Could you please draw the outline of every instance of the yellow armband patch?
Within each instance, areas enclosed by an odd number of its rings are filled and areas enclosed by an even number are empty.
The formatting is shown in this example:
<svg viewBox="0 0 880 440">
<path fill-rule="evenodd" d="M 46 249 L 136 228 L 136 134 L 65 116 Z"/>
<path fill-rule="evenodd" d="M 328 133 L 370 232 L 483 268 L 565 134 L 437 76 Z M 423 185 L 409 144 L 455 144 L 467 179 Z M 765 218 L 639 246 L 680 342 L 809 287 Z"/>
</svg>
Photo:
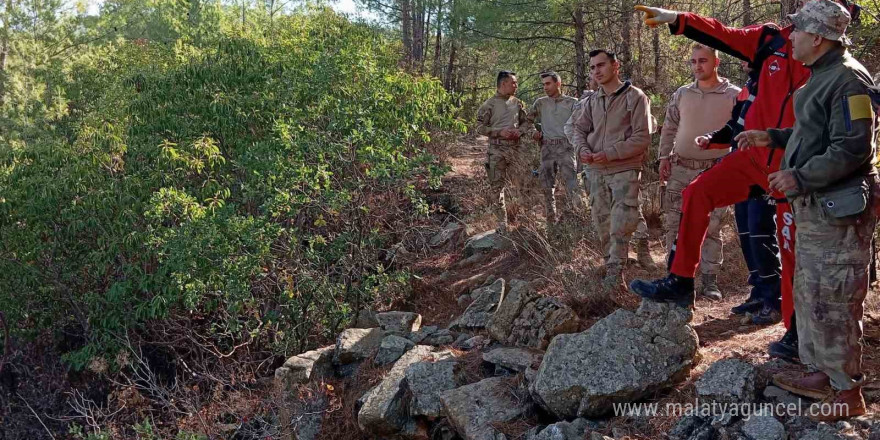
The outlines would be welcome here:
<svg viewBox="0 0 880 440">
<path fill-rule="evenodd" d="M 874 112 L 870 97 L 867 95 L 848 96 L 848 103 L 850 120 L 869 119 L 874 119 Z"/>
</svg>

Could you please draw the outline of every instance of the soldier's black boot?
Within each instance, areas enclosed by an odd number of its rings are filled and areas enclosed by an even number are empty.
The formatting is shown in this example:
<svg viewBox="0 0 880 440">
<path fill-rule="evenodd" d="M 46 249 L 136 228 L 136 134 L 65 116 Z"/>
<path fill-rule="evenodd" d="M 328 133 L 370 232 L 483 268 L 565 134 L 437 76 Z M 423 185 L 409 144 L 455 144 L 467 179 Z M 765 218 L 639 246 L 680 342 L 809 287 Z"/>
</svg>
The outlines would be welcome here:
<svg viewBox="0 0 880 440">
<path fill-rule="evenodd" d="M 768 353 L 771 357 L 783 359 L 792 362 L 797 362 L 799 358 L 798 343 L 798 334 L 795 320 L 796 318 L 795 314 L 792 314 L 790 327 L 779 341 L 770 344 L 768 348 Z"/>
<path fill-rule="evenodd" d="M 695 302 L 694 279 L 682 277 L 670 273 L 667 277 L 652 281 L 642 280 L 635 280 L 629 284 L 630 290 L 644 298 L 660 302 L 667 302 L 674 303 L 682 307 L 689 308 L 693 307 Z"/>
</svg>

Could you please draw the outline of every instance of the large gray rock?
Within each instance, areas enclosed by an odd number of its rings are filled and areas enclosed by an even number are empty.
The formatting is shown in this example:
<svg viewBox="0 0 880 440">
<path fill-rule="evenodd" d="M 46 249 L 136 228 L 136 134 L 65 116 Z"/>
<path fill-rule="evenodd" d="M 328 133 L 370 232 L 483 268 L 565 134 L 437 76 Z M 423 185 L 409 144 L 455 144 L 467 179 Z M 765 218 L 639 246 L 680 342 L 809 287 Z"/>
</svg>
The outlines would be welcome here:
<svg viewBox="0 0 880 440">
<path fill-rule="evenodd" d="M 578 319 L 573 310 L 555 298 L 542 297 L 534 292 L 526 281 L 516 280 L 511 280 L 502 302 L 491 318 L 488 327 L 489 334 L 496 340 L 505 345 L 545 349 L 553 337 L 560 334 L 577 332 L 579 325 Z"/>
<path fill-rule="evenodd" d="M 813 429 L 802 431 L 798 437 L 799 440 L 850 440 L 863 438 L 865 437 L 857 433 L 848 433 L 842 432 L 837 426 L 825 424 L 820 424 Z M 869 440 L 872 438 L 869 434 Z"/>
<path fill-rule="evenodd" d="M 501 367 L 517 372 L 524 372 L 535 364 L 539 363 L 542 353 L 520 348 L 509 348 L 504 347 L 497 348 L 483 354 L 483 360 Z"/>
<path fill-rule="evenodd" d="M 359 328 L 366 329 L 379 327 L 379 323 L 376 317 L 376 313 L 369 309 L 361 309 L 357 314 L 353 324 L 351 328 Z"/>
<path fill-rule="evenodd" d="M 509 248 L 511 243 L 510 240 L 494 230 L 491 230 L 475 235 L 467 240 L 464 250 L 464 256 L 467 258 L 479 253 L 487 253 L 496 250 L 503 250 Z"/>
<path fill-rule="evenodd" d="M 382 340 L 385 336 L 385 332 L 379 328 L 365 329 L 352 328 L 344 330 L 337 338 L 333 362 L 339 365 L 344 365 L 360 361 L 368 358 L 377 350 Z"/>
<path fill-rule="evenodd" d="M 476 289 L 471 294 L 474 300 L 468 307 L 463 314 L 450 325 L 450 329 L 456 330 L 465 329 L 481 329 L 486 327 L 499 304 L 503 300 L 505 282 L 503 279 L 499 279 L 490 285 Z"/>
<path fill-rule="evenodd" d="M 444 412 L 463 440 L 496 440 L 505 439 L 505 436 L 493 427 L 493 423 L 508 422 L 520 417 L 531 409 L 527 398 L 525 403 L 516 396 L 515 388 L 504 378 L 495 377 L 441 393 L 440 398 Z"/>
<path fill-rule="evenodd" d="M 416 416 L 424 416 L 430 419 L 435 419 L 441 415 L 442 407 L 439 396 L 441 392 L 454 389 L 462 385 L 463 379 L 459 363 L 452 361 L 442 361 L 440 362 L 419 362 L 409 366 L 406 371 L 406 384 L 412 394 L 410 405 L 410 414 Z"/>
<path fill-rule="evenodd" d="M 431 237 L 428 242 L 429 246 L 434 247 L 442 246 L 448 243 L 456 241 L 457 238 L 465 232 L 464 226 L 455 222 L 449 224 Z"/>
<path fill-rule="evenodd" d="M 422 318 L 420 314 L 409 312 L 392 311 L 392 312 L 377 313 L 376 318 L 381 329 L 387 332 L 406 336 L 413 332 L 420 330 Z"/>
<path fill-rule="evenodd" d="M 324 392 L 311 390 L 312 392 L 297 394 L 289 394 L 283 397 L 283 403 L 280 407 L 279 416 L 286 426 L 290 428 L 294 440 L 316 440 L 322 428 L 324 414 L 329 404 L 329 398 Z"/>
<path fill-rule="evenodd" d="M 742 427 L 742 433 L 748 438 L 752 440 L 783 440 L 787 437 L 784 425 L 771 415 L 753 415 L 746 421 Z"/>
<path fill-rule="evenodd" d="M 582 440 L 588 431 L 596 428 L 596 424 L 586 419 L 578 418 L 571 422 L 564 421 L 549 425 L 534 435 L 526 438 L 528 440 Z"/>
<path fill-rule="evenodd" d="M 379 436 L 394 435 L 402 431 L 410 420 L 403 401 L 404 389 L 403 385 L 405 378 L 406 369 L 410 366 L 432 356 L 432 347 L 419 345 L 415 347 L 402 356 L 386 374 L 382 381 L 366 393 L 360 400 L 362 404 L 357 416 L 358 424 L 362 431 L 372 435 Z"/>
<path fill-rule="evenodd" d="M 698 346 L 698 335 L 688 324 L 693 315 L 690 311 L 674 305 L 644 300 L 636 313 L 621 309 L 608 316 L 583 333 L 558 335 L 552 340 L 537 374 L 532 393 L 538 403 L 550 412 L 560 418 L 600 416 L 610 412 L 614 403 L 634 402 L 685 379 L 693 367 Z"/>
<path fill-rule="evenodd" d="M 407 351 L 415 346 L 415 343 L 408 339 L 395 335 L 388 335 L 382 340 L 373 363 L 378 366 L 390 364 L 396 361 Z"/>
<path fill-rule="evenodd" d="M 423 340 L 423 344 L 428 345 L 437 346 L 450 345 L 454 343 L 456 338 L 450 330 L 446 329 L 442 329 L 428 336 Z"/>
<path fill-rule="evenodd" d="M 710 420 L 696 416 L 690 415 L 681 418 L 667 435 L 672 440 L 712 440 L 716 438 L 716 430 L 712 425 Z"/>
<path fill-rule="evenodd" d="M 424 339 L 433 334 L 437 332 L 440 329 L 436 326 L 423 326 L 418 331 L 412 332 L 407 336 L 408 339 L 417 344 L 421 344 Z"/>
<path fill-rule="evenodd" d="M 755 400 L 758 386 L 757 382 L 758 376 L 758 369 L 750 363 L 737 359 L 724 359 L 713 364 L 696 383 L 696 389 L 699 399 L 713 402 L 733 404 L 738 403 L 749 403 Z"/>
<path fill-rule="evenodd" d="M 490 341 L 482 335 L 478 335 L 469 338 L 458 344 L 458 348 L 463 350 L 468 351 L 475 349 L 479 349 L 484 347 L 489 344 Z"/>
<path fill-rule="evenodd" d="M 332 363 L 335 346 L 329 346 L 320 349 L 307 352 L 293 356 L 286 360 L 284 364 L 275 370 L 275 378 L 276 386 L 287 388 L 294 384 L 303 384 L 308 382 L 315 378 L 332 376 L 333 371 Z"/>
</svg>

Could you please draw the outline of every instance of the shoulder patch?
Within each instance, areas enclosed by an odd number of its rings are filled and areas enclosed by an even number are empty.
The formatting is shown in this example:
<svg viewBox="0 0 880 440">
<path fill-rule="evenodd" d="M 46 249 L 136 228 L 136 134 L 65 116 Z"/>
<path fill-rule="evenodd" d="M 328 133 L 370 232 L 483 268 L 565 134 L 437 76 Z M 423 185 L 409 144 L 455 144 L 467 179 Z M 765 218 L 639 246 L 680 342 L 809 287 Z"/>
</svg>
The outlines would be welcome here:
<svg viewBox="0 0 880 440">
<path fill-rule="evenodd" d="M 874 119 L 874 113 L 870 97 L 866 95 L 856 95 L 848 97 L 848 105 L 849 115 L 851 120 L 868 119 Z"/>
</svg>

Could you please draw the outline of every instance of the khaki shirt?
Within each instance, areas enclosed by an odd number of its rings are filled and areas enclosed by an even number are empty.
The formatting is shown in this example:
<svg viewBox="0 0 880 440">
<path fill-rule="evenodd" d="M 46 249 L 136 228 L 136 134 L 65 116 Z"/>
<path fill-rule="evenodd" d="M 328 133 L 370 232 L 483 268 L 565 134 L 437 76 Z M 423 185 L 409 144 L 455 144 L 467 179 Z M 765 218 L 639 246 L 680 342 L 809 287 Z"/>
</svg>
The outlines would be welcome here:
<svg viewBox="0 0 880 440">
<path fill-rule="evenodd" d="M 641 170 L 646 152 L 651 142 L 652 122 L 649 100 L 643 91 L 627 82 L 614 92 L 608 95 L 601 86 L 598 91 L 588 97 L 572 117 L 572 142 L 577 153 L 584 151 L 591 153 L 605 152 L 609 162 L 602 164 L 587 164 L 588 169 L 608 174 L 631 170 Z"/>
<path fill-rule="evenodd" d="M 565 139 L 566 135 L 564 130 L 564 126 L 571 116 L 573 111 L 574 106 L 577 102 L 576 98 L 560 94 L 555 98 L 545 96 L 537 99 L 529 109 L 527 117 L 530 124 L 540 123 L 542 135 L 544 139 Z"/>
<path fill-rule="evenodd" d="M 498 138 L 502 129 L 513 128 L 519 129 L 521 134 L 525 134 L 528 130 L 530 126 L 528 123 L 524 103 L 519 99 L 514 96 L 504 96 L 496 93 L 496 95 L 484 102 L 478 110 L 477 115 L 477 125 L 476 129 L 477 133 L 487 136 L 490 140 Z"/>
<path fill-rule="evenodd" d="M 659 156 L 662 160 L 673 154 L 687 160 L 712 160 L 727 154 L 728 149 L 711 149 L 703 150 L 696 146 L 695 138 L 719 129 L 725 125 L 730 118 L 737 96 L 741 89 L 733 85 L 725 78 L 714 90 L 702 91 L 696 82 L 683 86 L 676 91 L 668 104 L 660 141 Z"/>
</svg>

